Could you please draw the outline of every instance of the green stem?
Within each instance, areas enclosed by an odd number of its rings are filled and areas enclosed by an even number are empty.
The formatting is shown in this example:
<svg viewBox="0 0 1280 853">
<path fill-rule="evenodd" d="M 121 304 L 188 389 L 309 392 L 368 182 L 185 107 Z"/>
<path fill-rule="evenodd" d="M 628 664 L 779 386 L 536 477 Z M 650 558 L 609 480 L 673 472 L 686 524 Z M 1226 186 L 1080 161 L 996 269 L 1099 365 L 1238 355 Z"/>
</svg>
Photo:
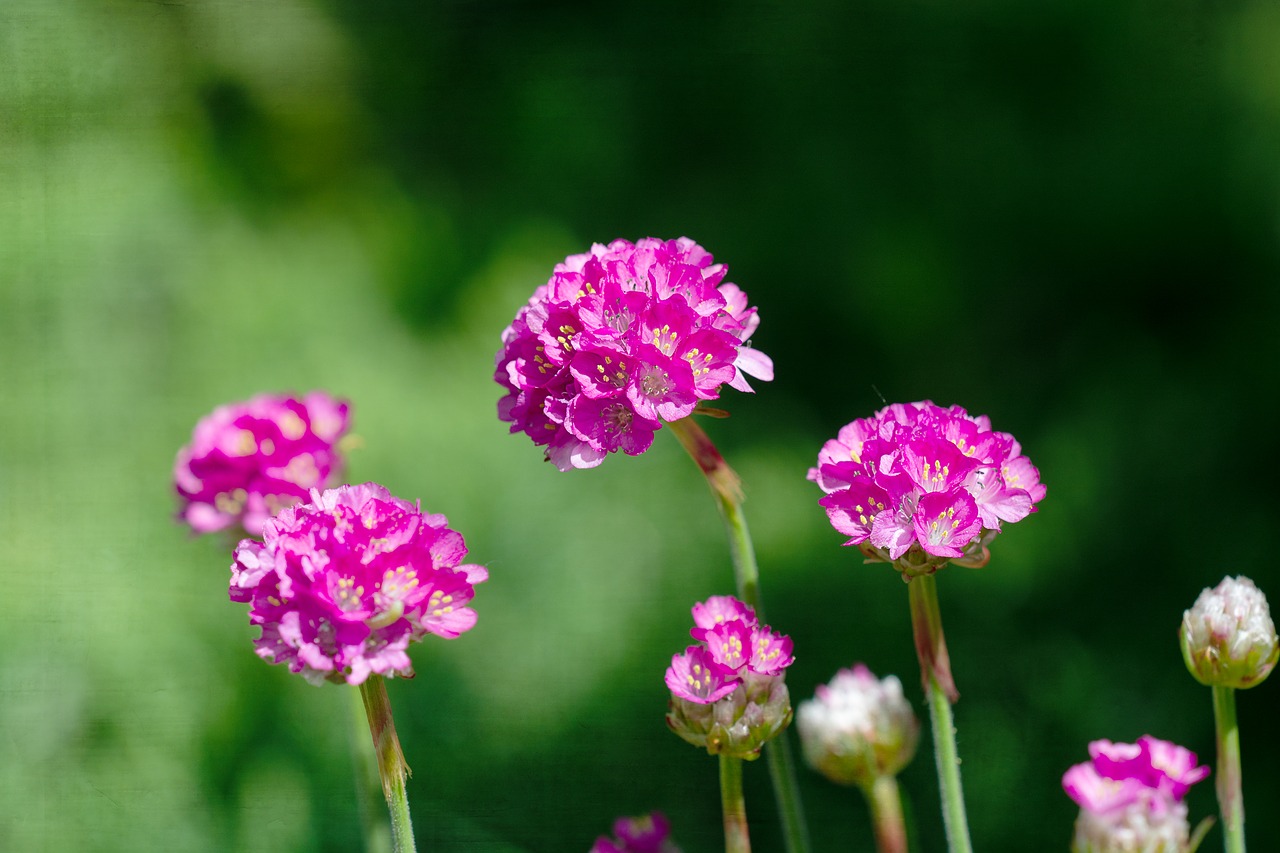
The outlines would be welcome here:
<svg viewBox="0 0 1280 853">
<path fill-rule="evenodd" d="M 929 705 L 945 829 L 950 853 L 972 853 L 963 796 L 951 705 L 958 697 L 952 676 L 942 628 L 934 574 L 913 577 L 908 584 L 914 637 L 921 668 L 922 680 Z"/>
<path fill-rule="evenodd" d="M 898 785 L 893 775 L 879 776 L 870 786 L 863 789 L 871 812 L 878 853 L 908 853 L 907 839 Z"/>
<path fill-rule="evenodd" d="M 1245 853 L 1244 816 L 1240 751 L 1234 688 L 1214 685 L 1212 689 L 1215 719 L 1217 756 L 1216 790 L 1222 818 L 1226 853 Z"/>
<path fill-rule="evenodd" d="M 370 675 L 359 687 L 374 746 L 378 770 L 390 817 L 394 853 L 412 853 L 416 850 L 405 787 L 406 778 L 410 773 L 398 741 L 384 679 L 377 675 Z"/>
<path fill-rule="evenodd" d="M 759 589 L 758 568 L 749 530 L 741 509 L 742 495 L 739 477 L 727 463 L 706 434 L 690 416 L 668 425 L 707 479 L 725 524 L 728 536 L 738 598 L 755 610 L 758 618 L 763 622 L 764 616 Z M 795 772 L 795 764 L 789 738 L 783 733 L 765 745 L 764 752 L 768 764 L 776 802 L 782 822 L 787 853 L 810 853 L 810 843 Z"/>
<path fill-rule="evenodd" d="M 725 836 L 725 845 L 726 853 L 750 853 L 750 843 L 746 815 L 742 781 L 742 759 L 721 754 L 719 758 L 721 795 Z"/>
<path fill-rule="evenodd" d="M 350 701 L 352 727 L 351 734 L 352 755 L 355 766 L 355 782 L 359 815 L 362 827 L 366 853 L 391 853 L 391 840 L 388 827 L 385 822 L 376 819 L 375 815 L 379 807 L 375 792 L 380 786 L 378 767 L 375 754 L 367 748 L 365 739 L 369 730 L 363 697 L 360 689 L 343 689 Z"/>
</svg>

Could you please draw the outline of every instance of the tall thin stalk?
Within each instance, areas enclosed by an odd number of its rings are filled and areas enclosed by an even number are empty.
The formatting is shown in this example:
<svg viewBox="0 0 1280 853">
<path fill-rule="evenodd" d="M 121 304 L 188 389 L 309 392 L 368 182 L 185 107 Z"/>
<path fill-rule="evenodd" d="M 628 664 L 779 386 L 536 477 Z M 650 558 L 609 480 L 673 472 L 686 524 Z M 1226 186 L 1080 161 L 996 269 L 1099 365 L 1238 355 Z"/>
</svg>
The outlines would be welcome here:
<svg viewBox="0 0 1280 853">
<path fill-rule="evenodd" d="M 740 478 L 726 462 L 704 431 L 689 416 L 668 425 L 707 479 L 725 524 L 728 535 L 738 598 L 755 610 L 760 621 L 765 622 L 760 598 L 758 568 L 750 534 L 741 508 L 742 498 Z M 764 750 L 783 827 L 787 853 L 809 853 L 810 844 L 797 784 L 792 751 L 787 737 L 784 733 L 765 745 Z"/>
<path fill-rule="evenodd" d="M 411 773 L 404 758 L 395 728 L 384 679 L 378 675 L 370 675 L 360 686 L 361 693 L 377 760 L 378 771 L 390 816 L 392 841 L 395 853 L 412 853 L 416 851 L 405 785 L 407 777 Z"/>
<path fill-rule="evenodd" d="M 1212 690 L 1215 720 L 1217 755 L 1216 791 L 1223 823 L 1226 853 L 1245 853 L 1244 816 L 1239 736 L 1235 702 L 1235 688 L 1213 684 Z"/>
</svg>

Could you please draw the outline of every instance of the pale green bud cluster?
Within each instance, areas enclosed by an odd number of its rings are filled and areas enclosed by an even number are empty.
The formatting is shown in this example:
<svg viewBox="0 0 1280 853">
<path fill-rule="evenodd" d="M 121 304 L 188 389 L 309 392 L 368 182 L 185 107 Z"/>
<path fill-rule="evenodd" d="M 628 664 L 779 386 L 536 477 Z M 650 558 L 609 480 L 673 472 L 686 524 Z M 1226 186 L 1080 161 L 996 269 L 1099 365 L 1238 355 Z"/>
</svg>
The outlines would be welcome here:
<svg viewBox="0 0 1280 853">
<path fill-rule="evenodd" d="M 1248 577 L 1226 578 L 1216 587 L 1202 592 L 1191 609 L 1185 612 L 1180 630 L 1180 641 L 1185 663 L 1193 676 L 1204 685 L 1237 688 L 1252 687 L 1266 679 L 1280 658 L 1280 645 L 1265 596 Z"/>
<path fill-rule="evenodd" d="M 748 760 L 757 759 L 764 744 L 773 738 L 789 724 L 793 715 L 787 688 L 782 675 L 770 676 L 748 673 L 743 682 L 728 696 L 708 704 L 701 704 L 673 695 L 666 718 L 669 727 L 684 740 L 696 746 L 704 747 L 710 755 L 722 755 Z"/>
</svg>

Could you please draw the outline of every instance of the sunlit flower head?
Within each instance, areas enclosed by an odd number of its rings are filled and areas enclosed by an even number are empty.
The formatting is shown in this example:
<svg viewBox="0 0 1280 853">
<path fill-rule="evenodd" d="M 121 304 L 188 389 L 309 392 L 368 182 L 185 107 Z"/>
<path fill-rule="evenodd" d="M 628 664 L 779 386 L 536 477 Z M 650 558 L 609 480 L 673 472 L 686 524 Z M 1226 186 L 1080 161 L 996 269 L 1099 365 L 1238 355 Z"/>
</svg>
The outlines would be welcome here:
<svg viewBox="0 0 1280 853">
<path fill-rule="evenodd" d="M 507 392 L 497 405 L 500 419 L 511 423 L 511 432 L 525 432 L 560 470 L 595 467 L 617 449 L 634 456 L 647 450 L 662 423 L 687 417 L 700 401 L 717 399 L 723 384 L 750 392 L 747 376 L 770 381 L 774 371 L 768 357 L 746 344 L 760 321 L 739 287 L 723 281 L 728 269 L 692 240 L 644 238 L 635 243 L 620 239 L 564 259 L 503 332 L 494 378 Z"/>
<path fill-rule="evenodd" d="M 669 839 L 670 827 L 667 818 L 659 810 L 649 814 L 636 817 L 620 817 L 613 824 L 614 838 L 599 837 L 591 849 L 591 853 L 680 853 L 680 849 Z"/>
<path fill-rule="evenodd" d="M 907 577 L 932 573 L 950 561 L 969 566 L 983 566 L 988 559 L 987 546 L 1005 523 L 1017 522 L 1034 511 L 1046 492 L 1037 471 L 1012 435 L 993 431 L 986 416 L 972 416 L 959 406 L 944 408 L 927 401 L 887 406 L 869 419 L 854 420 L 824 445 L 808 477 L 826 492 L 820 501 L 835 529 L 849 537 L 844 545 L 857 545 L 869 558 L 891 563 Z"/>
<path fill-rule="evenodd" d="M 795 716 L 806 762 L 834 783 L 869 787 L 878 777 L 896 775 L 914 756 L 919 736 L 919 723 L 903 693 L 901 682 L 893 675 L 879 680 L 865 665 L 857 664 L 851 669 L 841 669 L 829 684 L 817 686 L 814 698 L 801 703 Z"/>
<path fill-rule="evenodd" d="M 673 656 L 664 678 L 671 695 L 667 720 L 669 727 L 689 743 L 706 748 L 710 754 L 726 754 L 749 759 L 758 757 L 761 746 L 788 725 L 793 714 L 783 675 L 793 661 L 791 638 L 759 624 L 752 609 L 731 596 L 717 596 L 693 606 L 695 625 L 690 634 L 700 642 Z"/>
<path fill-rule="evenodd" d="M 1062 782 L 1065 791 L 1081 808 L 1076 824 L 1072 853 L 1183 853 L 1188 846 L 1189 830 L 1186 805 L 1183 800 L 1189 788 L 1209 775 L 1208 766 L 1198 766 L 1195 754 L 1175 744 L 1145 735 L 1136 744 L 1115 743 L 1105 740 L 1094 741 L 1089 746 L 1091 761 L 1075 765 L 1064 774 Z"/>
<path fill-rule="evenodd" d="M 408 645 L 430 633 L 450 640 L 475 626 L 476 614 L 469 606 L 476 584 L 488 579 L 485 567 L 461 563 L 468 553 L 461 535 L 448 528 L 446 516 L 423 513 L 418 505 L 396 498 L 380 485 L 369 483 L 311 492 L 311 502 L 284 509 L 263 526 L 263 540 L 243 539 L 237 547 L 230 585 L 231 600 L 250 603 L 250 622 L 263 630 L 255 643 L 258 655 L 271 663 L 284 663 L 311 682 L 362 683 L 370 674 L 412 676 L 412 667 L 406 652 Z"/>
<path fill-rule="evenodd" d="M 1255 686 L 1267 678 L 1280 658 L 1280 644 L 1265 596 L 1248 577 L 1226 577 L 1216 588 L 1203 590 L 1190 610 L 1185 610 L 1180 631 L 1180 639 L 1185 663 L 1195 678 L 1205 685 L 1244 688 Z"/>
<path fill-rule="evenodd" d="M 197 423 L 190 443 L 179 450 L 174 471 L 175 487 L 183 503 L 179 516 L 198 534 L 238 527 L 250 536 L 260 536 L 264 522 L 282 509 L 307 498 L 309 490 L 329 488 L 339 482 L 344 462 L 337 445 L 348 427 L 348 404 L 319 391 L 300 397 L 285 395 L 259 395 L 247 401 L 221 406 Z"/>
</svg>

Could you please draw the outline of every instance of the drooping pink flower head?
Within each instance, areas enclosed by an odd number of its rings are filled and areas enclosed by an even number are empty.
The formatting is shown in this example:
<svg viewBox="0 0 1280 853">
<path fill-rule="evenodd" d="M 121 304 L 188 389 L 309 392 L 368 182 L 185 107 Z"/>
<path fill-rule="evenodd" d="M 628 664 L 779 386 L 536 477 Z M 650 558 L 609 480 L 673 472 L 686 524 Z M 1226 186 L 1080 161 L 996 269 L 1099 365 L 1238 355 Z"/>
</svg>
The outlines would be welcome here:
<svg viewBox="0 0 1280 853">
<path fill-rule="evenodd" d="M 264 522 L 285 507 L 306 499 L 311 488 L 325 489 L 340 481 L 343 461 L 337 444 L 348 428 L 348 404 L 320 391 L 298 397 L 287 395 L 259 395 L 247 401 L 221 406 L 197 423 L 190 443 L 179 450 L 174 469 L 175 487 L 184 504 L 179 515 L 196 533 L 208 533 L 237 526 L 251 536 L 260 536 Z"/>
<path fill-rule="evenodd" d="M 1072 766 L 1063 776 L 1063 789 L 1081 808 L 1072 849 L 1078 853 L 1140 850 L 1155 853 L 1183 853 L 1188 842 L 1187 809 L 1183 799 L 1190 787 L 1210 774 L 1208 766 L 1198 766 L 1195 754 L 1175 744 L 1145 734 L 1135 745 L 1099 740 L 1089 744 L 1091 761 Z"/>
<path fill-rule="evenodd" d="M 1038 473 L 1011 434 L 993 431 L 986 416 L 972 416 L 959 406 L 944 408 L 924 402 L 889 405 L 870 418 L 855 420 L 841 429 L 837 437 L 825 443 L 808 477 L 826 492 L 820 501 L 835 529 L 849 537 L 845 545 L 857 545 L 869 558 L 889 562 L 909 577 L 933 572 L 950 561 L 972 566 L 985 565 L 988 545 L 1004 524 L 1018 521 L 1034 511 L 1046 492 Z"/>
<path fill-rule="evenodd" d="M 368 483 L 323 491 L 312 490 L 310 502 L 286 508 L 263 525 L 262 540 L 242 539 L 231 568 L 230 599 L 250 604 L 250 623 L 261 626 L 262 634 L 254 643 L 259 656 L 272 663 L 284 663 L 311 682 L 362 683 L 370 674 L 412 676 L 412 668 L 406 652 L 409 643 L 430 633 L 451 640 L 474 626 L 477 614 L 469 607 L 474 585 L 488 579 L 485 567 L 461 563 L 467 552 L 462 536 L 449 528 L 444 515 L 423 513 L 418 505 L 394 497 L 381 485 Z"/>
<path fill-rule="evenodd" d="M 615 837 L 611 839 L 601 836 L 592 847 L 591 853 L 680 853 L 680 849 L 669 839 L 670 831 L 669 821 L 661 811 L 655 811 L 649 814 L 636 817 L 620 817 L 614 822 L 613 829 Z"/>
<path fill-rule="evenodd" d="M 758 623 L 754 610 L 732 596 L 715 596 L 692 607 L 695 625 L 690 634 L 701 642 L 674 656 L 664 678 L 672 696 L 667 719 L 669 727 L 688 742 L 705 747 L 711 755 L 723 753 L 749 759 L 757 757 L 762 744 L 773 737 L 789 723 L 792 713 L 784 678 L 785 670 L 794 662 L 792 639 Z"/>
<path fill-rule="evenodd" d="M 683 238 L 667 241 L 646 237 L 633 244 L 623 238 L 564 259 L 503 332 L 494 378 L 507 392 L 497 405 L 500 419 L 511 423 L 511 432 L 525 432 L 561 471 L 598 466 L 608 454 L 618 450 L 633 456 L 646 451 L 660 425 L 687 417 L 700 401 L 718 398 L 722 384 L 751 392 L 746 376 L 771 381 L 773 372 L 771 359 L 746 344 L 760 320 L 738 286 L 723 281 L 728 270 L 693 240 Z"/>
</svg>

